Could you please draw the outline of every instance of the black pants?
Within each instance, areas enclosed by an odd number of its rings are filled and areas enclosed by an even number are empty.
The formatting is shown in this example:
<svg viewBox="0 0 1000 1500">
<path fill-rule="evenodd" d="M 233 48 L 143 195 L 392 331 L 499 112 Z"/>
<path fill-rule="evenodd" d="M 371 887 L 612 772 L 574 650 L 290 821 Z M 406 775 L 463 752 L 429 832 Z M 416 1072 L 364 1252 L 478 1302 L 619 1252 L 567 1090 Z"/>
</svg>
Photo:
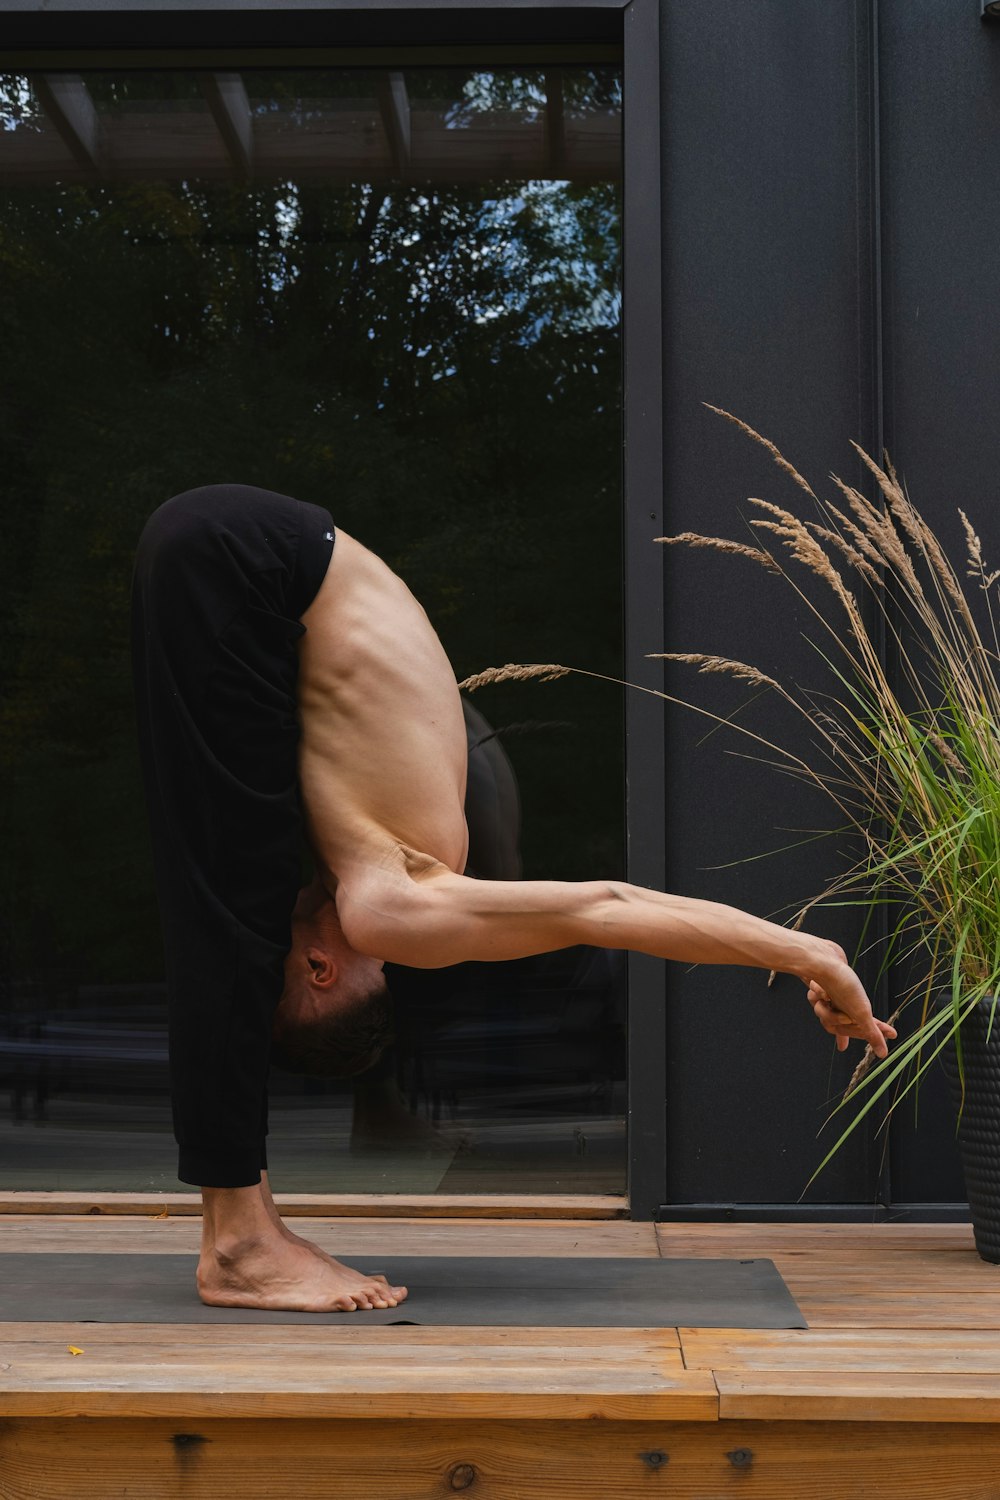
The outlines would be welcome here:
<svg viewBox="0 0 1000 1500">
<path fill-rule="evenodd" d="M 132 648 L 139 740 L 166 957 L 172 1102 L 181 1180 L 201 1186 L 238 1187 L 255 1184 L 266 1161 L 267 1078 L 272 1020 L 280 994 L 301 865 L 301 823 L 297 775 L 297 642 L 305 629 L 299 621 L 321 585 L 332 551 L 335 530 L 328 511 L 281 494 L 242 485 L 214 485 L 191 490 L 166 501 L 148 520 L 137 548 L 132 597 Z"/>
</svg>

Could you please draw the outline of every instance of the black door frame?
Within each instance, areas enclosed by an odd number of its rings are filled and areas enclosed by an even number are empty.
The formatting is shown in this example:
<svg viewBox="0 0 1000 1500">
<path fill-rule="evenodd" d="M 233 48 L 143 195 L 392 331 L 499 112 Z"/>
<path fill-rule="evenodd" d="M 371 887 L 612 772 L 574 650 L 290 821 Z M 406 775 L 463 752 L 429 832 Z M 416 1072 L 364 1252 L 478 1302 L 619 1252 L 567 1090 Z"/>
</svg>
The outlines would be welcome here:
<svg viewBox="0 0 1000 1500">
<path fill-rule="evenodd" d="M 623 60 L 623 264 L 624 293 L 623 434 L 625 674 L 629 681 L 654 689 L 662 686 L 662 668 L 645 657 L 660 648 L 663 636 L 663 559 L 653 539 L 663 533 L 660 102 L 659 0 L 479 0 L 474 6 L 463 0 L 253 0 L 55 0 L 0 0 L 3 70 L 86 67 L 88 52 L 106 66 L 172 66 L 198 55 L 199 63 L 249 66 L 266 48 L 269 65 L 352 62 L 419 61 L 421 56 L 460 62 L 488 48 L 492 61 L 590 60 L 604 54 Z M 628 1039 L 628 1197 L 632 1219 L 652 1220 L 666 1199 L 666 1065 L 665 982 L 663 961 L 632 955 L 629 962 Z M 663 889 L 665 874 L 665 722 L 663 701 L 644 692 L 625 694 L 627 874 L 633 883 Z"/>
</svg>

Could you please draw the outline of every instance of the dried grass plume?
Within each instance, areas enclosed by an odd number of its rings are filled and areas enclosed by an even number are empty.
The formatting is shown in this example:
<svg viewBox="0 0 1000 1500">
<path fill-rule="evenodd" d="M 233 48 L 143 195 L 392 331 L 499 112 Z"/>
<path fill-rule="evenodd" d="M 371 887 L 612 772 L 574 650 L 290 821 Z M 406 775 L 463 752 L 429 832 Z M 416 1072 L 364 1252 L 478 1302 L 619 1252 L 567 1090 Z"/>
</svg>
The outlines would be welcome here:
<svg viewBox="0 0 1000 1500">
<path fill-rule="evenodd" d="M 544 682 L 548 682 L 569 674 L 570 668 L 557 664 L 517 664 L 509 663 L 499 668 L 489 668 L 470 676 L 457 684 L 460 690 L 471 692 L 485 686 L 512 681 L 538 680 Z"/>
</svg>

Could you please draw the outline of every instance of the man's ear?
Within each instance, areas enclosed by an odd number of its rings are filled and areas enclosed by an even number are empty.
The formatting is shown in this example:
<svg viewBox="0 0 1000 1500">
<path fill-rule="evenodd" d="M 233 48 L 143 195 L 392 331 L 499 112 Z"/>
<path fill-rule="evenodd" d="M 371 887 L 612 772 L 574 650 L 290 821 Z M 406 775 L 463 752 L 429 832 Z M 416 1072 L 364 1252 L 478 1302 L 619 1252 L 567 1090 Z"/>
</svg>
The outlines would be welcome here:
<svg viewBox="0 0 1000 1500">
<path fill-rule="evenodd" d="M 328 950 L 313 945 L 306 947 L 305 956 L 309 969 L 309 979 L 311 984 L 318 989 L 327 990 L 335 984 L 339 974 L 339 968 Z"/>
</svg>

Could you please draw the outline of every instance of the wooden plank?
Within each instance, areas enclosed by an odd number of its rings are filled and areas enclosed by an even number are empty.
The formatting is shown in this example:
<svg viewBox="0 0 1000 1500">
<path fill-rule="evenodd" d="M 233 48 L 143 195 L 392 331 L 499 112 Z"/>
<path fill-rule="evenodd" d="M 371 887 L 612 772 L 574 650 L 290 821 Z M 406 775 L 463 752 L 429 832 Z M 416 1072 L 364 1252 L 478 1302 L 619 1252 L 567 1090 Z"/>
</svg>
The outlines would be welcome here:
<svg viewBox="0 0 1000 1500">
<path fill-rule="evenodd" d="M 463 1349 L 506 1348 L 528 1349 L 557 1345 L 564 1351 L 601 1349 L 626 1358 L 653 1356 L 664 1350 L 680 1350 L 676 1328 L 533 1328 L 505 1326 L 405 1326 L 369 1325 L 362 1319 L 347 1315 L 342 1325 L 275 1325 L 123 1323 L 0 1323 L 0 1345 L 23 1342 L 50 1345 L 62 1355 L 67 1344 L 104 1348 L 121 1345 L 131 1349 L 143 1349 L 150 1343 L 177 1343 L 189 1350 L 201 1345 L 211 1349 L 285 1346 L 290 1343 L 321 1346 L 328 1354 L 332 1346 L 363 1344 L 373 1357 L 386 1357 L 399 1347 L 447 1346 L 457 1358 Z"/>
<path fill-rule="evenodd" d="M 382 1218 L 425 1216 L 440 1219 L 470 1218 L 571 1219 L 628 1219 L 628 1201 L 620 1195 L 523 1195 L 489 1194 L 440 1195 L 374 1194 L 355 1195 L 279 1193 L 274 1198 L 283 1216 L 334 1216 Z M 172 1215 L 202 1215 L 199 1193 L 109 1193 L 12 1191 L 0 1194 L 0 1214 L 149 1215 L 166 1211 Z"/>
<path fill-rule="evenodd" d="M 839 1423 L 723 1421 L 718 1423 L 560 1422 L 383 1422 L 373 1443 L 370 1424 L 345 1421 L 258 1422 L 208 1419 L 183 1427 L 166 1419 L 70 1421 L 14 1419 L 0 1427 L 0 1466 L 5 1500 L 104 1500 L 127 1493 L 129 1500 L 264 1500 L 287 1494 L 299 1500 L 412 1500 L 469 1489 L 480 1500 L 629 1500 L 640 1494 L 669 1494 L 672 1500 L 721 1500 L 730 1494 L 753 1500 L 846 1500 L 868 1494 L 883 1500 L 967 1500 L 995 1496 L 1000 1468 L 1000 1427 L 976 1427 L 974 1444 L 966 1424 Z"/>
<path fill-rule="evenodd" d="M 415 1345 L 401 1337 L 391 1352 L 386 1345 L 330 1339 L 325 1346 L 316 1341 L 195 1347 L 173 1341 L 151 1341 L 133 1347 L 100 1345 L 85 1335 L 77 1356 L 65 1346 L 23 1342 L 0 1344 L 0 1416 L 167 1416 L 190 1419 L 213 1415 L 246 1418 L 474 1419 L 651 1420 L 716 1421 L 719 1399 L 710 1373 L 685 1371 L 677 1348 L 574 1346 L 572 1359 L 558 1342 L 530 1347 Z"/>
<path fill-rule="evenodd" d="M 857 1421 L 980 1423 L 1000 1424 L 1000 1375 L 970 1374 L 871 1373 L 799 1370 L 773 1373 L 718 1371 L 721 1419 Z"/>
<path fill-rule="evenodd" d="M 352 1220 L 334 1219 L 295 1220 L 295 1230 L 338 1257 L 349 1258 L 395 1255 L 586 1256 L 657 1257 L 657 1244 L 651 1224 L 611 1221 L 542 1220 L 522 1222 L 507 1220 Z M 19 1214 L 0 1218 L 0 1251 L 131 1253 L 198 1253 L 201 1219 L 118 1216 L 106 1219 L 43 1215 L 36 1219 Z"/>
<path fill-rule="evenodd" d="M 932 1296 L 960 1294 L 981 1295 L 987 1298 L 1000 1294 L 1000 1277 L 995 1269 L 978 1262 L 940 1263 L 923 1268 L 917 1273 L 895 1273 L 880 1260 L 865 1269 L 834 1271 L 826 1267 L 819 1271 L 775 1258 L 775 1262 L 790 1285 L 793 1281 L 803 1295 L 825 1298 L 831 1296 L 866 1297 L 875 1313 L 881 1297 Z"/>
<path fill-rule="evenodd" d="M 819 1224 L 700 1224 L 657 1224 L 656 1231 L 662 1255 L 717 1255 L 730 1253 L 739 1255 L 810 1254 L 836 1255 L 842 1253 L 859 1258 L 893 1248 L 901 1253 L 975 1250 L 971 1224 L 884 1224 L 862 1225 Z"/>
<path fill-rule="evenodd" d="M 720 1371 L 769 1371 L 904 1372 L 955 1374 L 985 1373 L 1000 1376 L 1000 1331 L 982 1329 L 958 1331 L 950 1329 L 915 1330 L 867 1327 L 859 1332 L 851 1329 L 767 1330 L 681 1328 L 679 1332 L 686 1368 Z"/>
<path fill-rule="evenodd" d="M 253 115 L 242 77 L 236 72 L 218 71 L 200 73 L 201 87 L 232 166 L 241 182 L 249 179 L 253 165 Z"/>
<path fill-rule="evenodd" d="M 379 111 L 389 148 L 393 175 L 405 181 L 411 165 L 411 113 L 405 76 L 401 71 L 391 70 L 378 73 L 376 81 L 376 93 Z"/>
<path fill-rule="evenodd" d="M 998 1280 L 996 1268 L 980 1260 L 973 1247 L 935 1250 L 924 1250 L 916 1246 L 910 1251 L 868 1246 L 863 1256 L 852 1257 L 847 1252 L 836 1265 L 835 1274 L 855 1274 L 876 1266 L 890 1284 L 898 1277 L 909 1275 L 936 1276 L 961 1274 L 966 1271 L 974 1273 L 984 1280 Z M 831 1275 L 831 1259 L 820 1252 L 806 1252 L 775 1249 L 768 1252 L 776 1264 L 781 1263 L 791 1272 L 805 1276 L 821 1274 Z"/>
<path fill-rule="evenodd" d="M 94 103 L 84 79 L 78 75 L 52 73 L 37 75 L 33 80 L 33 86 L 43 109 L 60 137 L 78 164 L 88 170 L 97 170 L 101 164 L 101 124 Z"/>
<path fill-rule="evenodd" d="M 886 1293 L 880 1298 L 876 1312 L 871 1302 L 860 1296 L 810 1298 L 796 1288 L 790 1278 L 787 1283 L 807 1322 L 817 1328 L 867 1328 L 876 1326 L 888 1329 L 981 1329 L 1000 1330 L 1000 1294 L 974 1294 L 950 1295 L 945 1288 L 928 1287 L 923 1293 L 896 1297 Z"/>
</svg>

